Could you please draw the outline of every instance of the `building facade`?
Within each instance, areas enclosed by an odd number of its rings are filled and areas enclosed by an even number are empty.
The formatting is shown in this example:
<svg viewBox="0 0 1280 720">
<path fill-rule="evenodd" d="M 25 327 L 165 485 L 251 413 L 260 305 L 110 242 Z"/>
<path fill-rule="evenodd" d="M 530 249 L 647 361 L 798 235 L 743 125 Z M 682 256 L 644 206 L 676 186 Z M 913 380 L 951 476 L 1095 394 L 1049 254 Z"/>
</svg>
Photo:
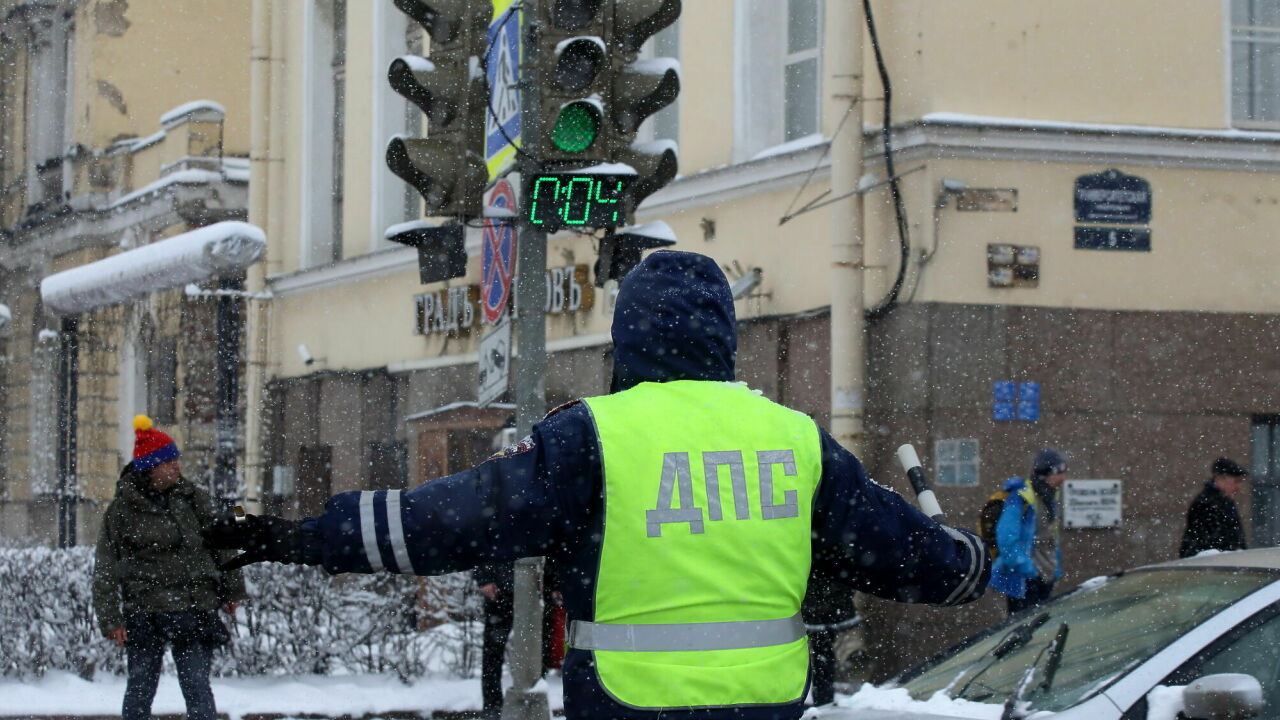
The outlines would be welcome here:
<svg viewBox="0 0 1280 720">
<path fill-rule="evenodd" d="M 1280 34 L 1280 11 L 1272 0 L 1044 4 L 986 0 L 976 6 L 911 0 L 872 1 L 876 34 L 843 20 L 843 0 L 697 0 L 644 51 L 680 59 L 683 88 L 677 103 L 647 123 L 642 137 L 679 141 L 681 175 L 639 208 L 638 221 L 667 221 L 683 249 L 712 255 L 741 291 L 739 377 L 771 398 L 829 422 L 832 364 L 860 361 L 831 355 L 832 245 L 854 232 L 832 214 L 860 201 L 867 322 L 866 434 L 860 456 L 879 482 L 909 492 L 893 462 L 892 448 L 912 441 L 938 480 L 938 497 L 957 525 L 972 526 L 982 501 L 1007 477 L 1028 474 L 1031 455 L 1045 445 L 1065 452 L 1078 488 L 1063 540 L 1067 588 L 1091 576 L 1174 556 L 1186 506 L 1219 454 L 1247 462 L 1255 476 L 1242 505 L 1255 545 L 1280 543 L 1280 284 L 1275 275 L 1280 249 L 1268 236 L 1280 219 L 1280 76 L 1271 50 Z M 128 85 L 142 60 L 125 53 L 154 21 L 112 2 L 74 4 L 62 13 L 78 54 L 46 55 L 31 42 L 4 44 L 32 77 L 71 78 L 64 106 L 4 104 L 5 281 L 14 319 L 5 336 L 5 453 L 7 497 L 23 497 L 38 433 L 29 415 L 57 404 L 43 369 L 62 355 L 42 348 L 62 327 L 33 307 L 40 277 L 113 251 L 119 236 L 68 235 L 68 247 L 27 241 L 57 178 L 81 176 L 49 169 L 71 138 L 27 142 L 24 127 L 65 127 L 86 148 L 108 149 L 124 134 L 146 138 L 167 109 L 202 97 L 222 103 L 222 182 L 171 188 L 223 199 L 218 220 L 244 213 L 267 233 L 267 260 L 248 269 L 244 362 L 243 490 L 251 503 L 293 516 L 313 514 L 334 491 L 415 485 L 482 459 L 510 415 L 511 390 L 495 405 L 477 408 L 478 346 L 487 329 L 478 300 L 483 230 L 471 232 L 466 277 L 422 285 L 414 250 L 386 241 L 387 228 L 422 215 L 420 200 L 384 166 L 389 137 L 421 134 L 423 119 L 386 85 L 386 68 L 397 55 L 423 52 L 422 32 L 388 2 L 242 0 L 221 24 L 201 24 L 156 67 L 209 68 L 163 86 L 164 103 Z M 566 234 L 548 240 L 547 406 L 607 391 L 611 370 L 609 329 L 616 282 L 596 283 L 597 237 Z M 868 652 L 882 674 L 923 656 L 1003 614 L 994 596 L 957 612 L 872 604 Z M 80 396 L 103 397 L 98 444 L 81 421 L 80 454 L 101 445 L 101 484 L 119 459 L 122 406 L 108 359 L 100 392 L 81 383 Z M 856 32 L 864 36 L 862 127 L 851 121 L 836 52 Z M 832 190 L 833 139 L 862 129 L 865 142 L 856 197 Z M 160 162 L 136 180 L 103 185 L 112 203 L 164 177 Z M 20 74 L 0 77 L 4 98 L 43 98 Z M 8 27 L 32 28 L 38 3 L 9 3 Z M 886 121 L 900 188 L 901 212 L 885 175 Z M 185 28 L 192 15 L 167 2 L 163 26 Z M 1105 486 L 1119 503 L 1089 510 L 1087 493 Z M 78 63 L 96 44 L 116 48 L 110 62 Z M 200 219 L 155 228 L 149 240 L 200 225 Z M 198 305 L 200 299 L 170 292 L 146 301 Z M 248 197 L 236 171 L 248 157 Z"/>
<path fill-rule="evenodd" d="M 10 0 L 0 4 L 0 297 L 10 311 L 0 344 L 4 368 L 0 404 L 0 537 L 70 544 L 93 542 L 101 513 L 114 494 L 116 476 L 133 451 L 132 415 L 146 412 L 183 447 L 186 475 L 207 483 L 216 459 L 219 299 L 203 291 L 219 287 L 215 278 L 197 280 L 199 287 L 166 289 L 153 278 L 139 278 L 128 302 L 90 302 L 68 314 L 48 306 L 40 291 L 44 278 L 79 267 L 92 276 L 98 261 L 221 221 L 246 218 L 248 196 L 248 45 L 247 2 L 220 3 L 34 2 Z"/>
<path fill-rule="evenodd" d="M 864 460 L 879 481 L 908 491 L 891 461 L 895 445 L 913 441 L 940 475 L 939 498 L 960 525 L 972 525 L 981 502 L 1008 476 L 1024 475 L 1037 448 L 1054 445 L 1068 455 L 1073 478 L 1119 481 L 1122 512 L 1118 526 L 1064 529 L 1067 587 L 1094 575 L 1173 556 L 1188 502 L 1220 453 L 1252 462 L 1256 480 L 1244 504 L 1258 544 L 1280 541 L 1274 514 L 1280 404 L 1280 291 L 1273 270 L 1280 255 L 1267 233 L 1280 217 L 1280 92 L 1267 48 L 1278 28 L 1274 7 L 1264 2 L 1077 4 L 1067 8 L 991 0 L 980 9 L 912 0 L 871 4 L 892 93 L 892 150 L 901 184 L 906 238 L 900 239 L 884 168 L 883 97 L 871 42 L 864 55 L 866 307 L 875 307 L 891 292 L 906 257 L 896 304 L 870 324 Z M 385 243 L 385 228 L 418 215 L 380 159 L 388 136 L 418 127 L 383 79 L 388 60 L 415 46 L 415 29 L 390 8 L 362 11 L 327 0 L 290 8 L 280 34 L 285 115 L 282 196 L 268 212 L 283 215 L 270 239 L 270 367 L 260 465 L 265 497 L 285 512 L 311 513 L 330 492 L 424 482 L 480 458 L 511 411 L 475 408 L 478 340 L 488 331 L 476 300 L 481 258 L 473 252 L 466 278 L 422 286 L 413 250 Z M 817 0 L 709 0 L 685 4 L 678 25 L 657 40 L 681 61 L 683 88 L 676 107 L 649 124 L 648 135 L 679 140 L 681 176 L 641 206 L 638 220 L 669 222 L 682 249 L 710 254 L 733 280 L 758 271 L 762 280 L 739 298 L 741 379 L 824 423 L 829 419 L 831 206 L 820 203 L 831 182 L 830 145 L 849 104 L 831 94 L 832 50 L 854 30 L 826 22 L 835 5 Z M 607 391 L 610 368 L 609 326 L 615 283 L 595 284 L 596 238 L 561 234 L 548 246 L 548 405 Z M 999 616 L 1002 603 L 994 598 L 958 613 L 876 605 L 871 648 L 883 673 Z M 305 111 L 341 106 L 333 123 Z M 1039 397 L 1020 417 L 1017 392 Z"/>
</svg>

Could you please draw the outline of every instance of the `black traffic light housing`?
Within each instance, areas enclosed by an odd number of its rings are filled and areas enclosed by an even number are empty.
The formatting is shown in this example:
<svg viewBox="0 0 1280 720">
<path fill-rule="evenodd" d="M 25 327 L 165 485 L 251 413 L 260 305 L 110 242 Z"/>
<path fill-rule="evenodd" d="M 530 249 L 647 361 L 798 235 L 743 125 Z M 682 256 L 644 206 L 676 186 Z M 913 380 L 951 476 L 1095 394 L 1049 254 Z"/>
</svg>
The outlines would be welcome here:
<svg viewBox="0 0 1280 720">
<path fill-rule="evenodd" d="M 674 142 L 635 144 L 636 134 L 643 120 L 675 101 L 680 89 L 679 63 L 672 58 L 637 59 L 641 47 L 648 38 L 678 20 L 682 8 L 681 0 L 546 0 L 541 3 L 538 59 L 540 78 L 539 102 L 543 131 L 538 146 L 545 174 L 559 174 L 607 163 L 629 164 L 637 173 L 625 200 L 625 216 L 629 223 L 639 202 L 675 178 L 678 170 L 678 153 Z M 564 183 L 565 188 L 581 187 Z"/>
<path fill-rule="evenodd" d="M 595 286 L 602 287 L 609 280 L 620 280 L 639 264 L 643 251 L 676 245 L 676 237 L 666 222 L 657 221 L 638 226 L 623 228 L 616 232 L 605 235 L 601 241 L 599 256 L 595 266 Z"/>
<path fill-rule="evenodd" d="M 465 276 L 467 271 L 467 255 L 465 249 L 465 227 L 461 224 L 452 222 L 442 225 L 432 225 L 424 220 L 391 227 L 387 232 L 386 239 L 416 248 L 418 253 L 420 280 L 423 285 Z"/>
<path fill-rule="evenodd" d="M 474 217 L 481 215 L 481 196 L 489 175 L 482 153 L 488 96 L 487 80 L 479 65 L 479 58 L 484 56 L 492 7 L 491 0 L 393 0 L 396 7 L 419 23 L 430 37 L 430 57 L 404 56 L 394 60 L 387 71 L 391 88 L 421 109 L 428 119 L 428 138 L 393 137 L 385 152 L 388 167 L 423 196 L 427 215 Z"/>
</svg>

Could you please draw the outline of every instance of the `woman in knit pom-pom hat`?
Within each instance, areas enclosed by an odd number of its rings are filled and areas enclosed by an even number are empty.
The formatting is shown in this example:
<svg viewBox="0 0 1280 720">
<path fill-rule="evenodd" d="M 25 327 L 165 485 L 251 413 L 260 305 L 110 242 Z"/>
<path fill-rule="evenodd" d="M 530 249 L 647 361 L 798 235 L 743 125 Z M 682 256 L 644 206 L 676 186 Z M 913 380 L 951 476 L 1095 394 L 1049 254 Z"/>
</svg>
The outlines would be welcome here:
<svg viewBox="0 0 1280 720">
<path fill-rule="evenodd" d="M 216 519 L 210 495 L 182 478 L 178 446 L 144 414 L 134 417 L 135 441 L 133 459 L 122 469 L 115 497 L 105 513 L 97 547 L 94 577 L 94 607 L 102 633 L 127 651 L 128 676 L 121 719 L 149 718 L 166 646 L 171 648 L 190 720 L 212 720 L 216 713 L 209 677 L 213 649 L 229 641 L 229 633 L 217 615 L 219 606 L 231 614 L 245 594 L 241 571 L 222 572 L 217 566 L 234 553 L 207 550 L 199 533 Z"/>
</svg>

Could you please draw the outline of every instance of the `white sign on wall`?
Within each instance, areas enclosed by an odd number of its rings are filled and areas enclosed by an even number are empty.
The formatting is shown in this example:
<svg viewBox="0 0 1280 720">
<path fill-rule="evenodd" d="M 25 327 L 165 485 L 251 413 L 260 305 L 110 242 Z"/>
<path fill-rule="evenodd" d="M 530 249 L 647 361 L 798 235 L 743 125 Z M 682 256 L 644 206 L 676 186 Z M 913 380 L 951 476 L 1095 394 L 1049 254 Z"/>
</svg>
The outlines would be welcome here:
<svg viewBox="0 0 1280 720">
<path fill-rule="evenodd" d="M 1120 527 L 1122 519 L 1122 484 L 1120 480 L 1097 479 L 1083 480 L 1067 480 L 1064 484 L 1062 493 L 1063 521 L 1064 527 L 1070 529 Z"/>
</svg>

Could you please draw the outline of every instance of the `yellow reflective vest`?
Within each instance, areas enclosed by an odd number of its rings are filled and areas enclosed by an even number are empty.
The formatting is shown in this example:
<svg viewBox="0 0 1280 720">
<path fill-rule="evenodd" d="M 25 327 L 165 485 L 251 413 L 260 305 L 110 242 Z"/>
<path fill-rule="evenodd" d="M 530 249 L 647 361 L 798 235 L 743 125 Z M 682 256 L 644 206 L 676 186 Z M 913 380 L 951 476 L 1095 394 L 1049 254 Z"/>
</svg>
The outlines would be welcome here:
<svg viewBox="0 0 1280 720">
<path fill-rule="evenodd" d="M 646 709 L 784 704 L 800 701 L 807 681 L 808 651 L 800 610 L 810 569 L 812 505 L 821 473 L 820 433 L 811 418 L 767 400 L 740 383 L 705 381 L 643 383 L 620 393 L 585 400 L 595 424 L 603 460 L 605 497 L 602 547 L 595 594 L 593 622 L 575 621 L 570 628 L 570 646 L 592 651 L 600 681 L 612 699 L 629 706 Z"/>
</svg>

